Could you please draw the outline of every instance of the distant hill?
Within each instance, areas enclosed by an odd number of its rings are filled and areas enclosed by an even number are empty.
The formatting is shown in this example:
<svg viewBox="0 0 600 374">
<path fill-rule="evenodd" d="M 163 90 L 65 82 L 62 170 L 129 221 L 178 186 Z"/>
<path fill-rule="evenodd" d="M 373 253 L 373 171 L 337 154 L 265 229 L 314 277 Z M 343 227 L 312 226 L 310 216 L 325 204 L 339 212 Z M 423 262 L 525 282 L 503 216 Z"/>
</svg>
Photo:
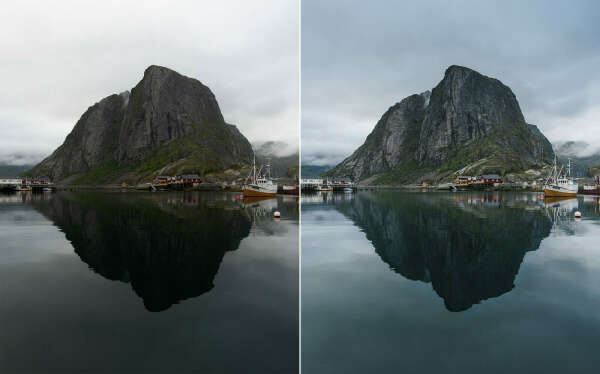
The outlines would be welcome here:
<svg viewBox="0 0 600 374">
<path fill-rule="evenodd" d="M 15 177 L 25 172 L 33 167 L 33 165 L 0 165 L 0 177 Z"/>
<path fill-rule="evenodd" d="M 355 152 L 326 174 L 332 176 L 346 176 L 367 184 L 391 185 L 455 179 L 456 174 L 476 175 L 490 173 L 505 174 L 523 172 L 530 169 L 539 169 L 552 162 L 554 156 L 551 144 L 536 126 L 526 122 L 514 93 L 499 80 L 485 76 L 469 68 L 453 65 L 448 68 L 439 84 L 431 90 L 409 96 L 391 107 L 383 115 L 365 141 Z"/>
<path fill-rule="evenodd" d="M 600 166 L 600 147 L 595 148 L 591 145 L 582 141 L 567 141 L 565 142 L 555 142 L 554 147 L 558 162 L 564 165 L 566 165 L 569 159 L 571 160 L 571 171 L 574 176 L 584 177 L 590 175 L 590 168 Z"/>
<path fill-rule="evenodd" d="M 320 175 L 325 173 L 333 167 L 328 165 L 323 166 L 313 165 L 304 165 L 304 163 L 301 167 L 301 175 L 306 176 L 320 176 Z"/>
<path fill-rule="evenodd" d="M 260 165 L 266 164 L 267 158 L 270 158 L 271 172 L 273 177 L 296 177 L 299 163 L 299 154 L 298 150 L 295 150 L 286 143 L 281 141 L 268 141 L 264 142 L 256 142 L 252 144 L 257 158 L 256 163 Z"/>
<path fill-rule="evenodd" d="M 49 177 L 52 181 L 68 184 L 97 184 L 147 181 L 159 174 L 173 175 L 178 174 L 194 174 L 204 175 L 229 169 L 240 169 L 252 162 L 252 148 L 248 141 L 235 126 L 225 122 L 216 99 L 210 88 L 195 79 L 184 76 L 168 68 L 153 65 L 146 69 L 141 80 L 131 91 L 110 95 L 88 108 L 78 121 L 62 145 L 27 173 L 28 175 Z"/>
</svg>

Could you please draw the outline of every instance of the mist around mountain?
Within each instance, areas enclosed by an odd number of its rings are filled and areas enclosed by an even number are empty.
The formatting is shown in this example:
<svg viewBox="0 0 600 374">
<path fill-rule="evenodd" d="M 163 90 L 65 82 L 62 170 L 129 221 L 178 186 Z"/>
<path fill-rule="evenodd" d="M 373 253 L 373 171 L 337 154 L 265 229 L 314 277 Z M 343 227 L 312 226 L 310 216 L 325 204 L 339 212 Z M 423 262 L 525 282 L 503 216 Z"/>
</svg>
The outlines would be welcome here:
<svg viewBox="0 0 600 374">
<path fill-rule="evenodd" d="M 556 142 L 553 144 L 557 158 L 557 162 L 566 166 L 570 158 L 571 164 L 571 174 L 578 177 L 585 177 L 593 175 L 595 170 L 600 168 L 600 146 L 590 144 L 583 141 L 566 141 L 562 142 Z"/>
<path fill-rule="evenodd" d="M 304 163 L 301 167 L 301 175 L 304 176 L 320 176 L 330 170 L 333 166 L 327 165 L 323 166 L 315 165 L 304 165 Z"/>
<path fill-rule="evenodd" d="M 261 165 L 266 164 L 268 158 L 271 166 L 271 173 L 273 177 L 288 177 L 292 178 L 298 175 L 299 156 L 299 152 L 297 147 L 292 146 L 285 142 L 281 141 L 261 141 L 252 143 L 256 158 L 257 165 Z"/>
<path fill-rule="evenodd" d="M 0 164 L 0 177 L 16 177 L 20 175 L 33 167 L 35 165 L 12 165 Z"/>
</svg>

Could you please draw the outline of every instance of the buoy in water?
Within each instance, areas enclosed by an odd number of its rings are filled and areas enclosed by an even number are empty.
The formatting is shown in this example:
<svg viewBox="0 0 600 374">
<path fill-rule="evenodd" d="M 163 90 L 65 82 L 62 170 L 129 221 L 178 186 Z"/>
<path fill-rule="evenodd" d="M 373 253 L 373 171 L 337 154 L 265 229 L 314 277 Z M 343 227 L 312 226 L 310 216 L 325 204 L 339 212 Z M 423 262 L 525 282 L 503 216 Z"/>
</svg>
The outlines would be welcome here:
<svg viewBox="0 0 600 374">
<path fill-rule="evenodd" d="M 575 218 L 576 217 L 577 218 L 581 218 L 581 212 L 577 211 L 574 213 Z"/>
<path fill-rule="evenodd" d="M 273 215 L 275 218 L 279 218 L 280 217 L 280 213 L 279 211 L 275 211 L 273 214 Z"/>
</svg>

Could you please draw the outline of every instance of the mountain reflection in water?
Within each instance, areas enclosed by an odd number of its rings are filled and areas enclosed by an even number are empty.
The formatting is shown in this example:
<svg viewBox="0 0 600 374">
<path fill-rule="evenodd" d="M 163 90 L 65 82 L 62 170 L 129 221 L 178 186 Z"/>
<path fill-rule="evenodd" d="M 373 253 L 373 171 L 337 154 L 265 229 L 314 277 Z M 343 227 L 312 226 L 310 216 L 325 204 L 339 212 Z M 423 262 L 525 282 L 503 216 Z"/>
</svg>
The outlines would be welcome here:
<svg viewBox="0 0 600 374">
<path fill-rule="evenodd" d="M 226 252 L 236 250 L 242 239 L 250 234 L 256 207 L 250 207 L 230 194 L 146 194 L 132 199 L 129 193 L 59 193 L 48 199 L 36 199 L 31 202 L 37 210 L 54 222 L 72 244 L 77 255 L 93 270 L 107 279 L 128 282 L 137 295 L 142 298 L 147 310 L 155 312 L 162 311 L 184 299 L 196 297 L 214 288 L 213 281 Z M 277 200 L 256 203 L 265 210 L 277 205 Z"/>
<path fill-rule="evenodd" d="M 352 199 L 345 198 L 335 203 L 337 209 L 352 220 L 366 235 L 380 257 L 394 271 L 408 279 L 431 282 L 433 289 L 443 299 L 447 310 L 456 312 L 463 311 L 485 299 L 497 297 L 513 289 L 515 279 L 526 252 L 537 250 L 542 240 L 550 234 L 554 222 L 561 223 L 556 217 L 566 217 L 566 222 L 573 222 L 571 210 L 577 208 L 577 198 L 565 202 L 550 202 L 544 203 L 534 195 L 519 195 L 494 193 L 470 194 L 411 194 L 409 198 L 401 198 L 396 194 L 382 192 L 378 193 L 361 193 Z M 564 214 L 556 214 L 562 210 Z"/>
</svg>

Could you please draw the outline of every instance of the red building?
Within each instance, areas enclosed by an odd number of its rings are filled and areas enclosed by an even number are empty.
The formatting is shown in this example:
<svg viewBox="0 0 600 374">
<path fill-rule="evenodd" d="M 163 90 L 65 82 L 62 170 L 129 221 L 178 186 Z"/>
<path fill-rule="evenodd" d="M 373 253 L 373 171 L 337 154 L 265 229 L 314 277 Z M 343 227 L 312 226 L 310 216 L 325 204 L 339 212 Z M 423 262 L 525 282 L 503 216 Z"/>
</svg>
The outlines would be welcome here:
<svg viewBox="0 0 600 374">
<path fill-rule="evenodd" d="M 500 176 L 496 174 L 489 174 L 485 175 L 482 175 L 481 177 L 483 181 L 484 184 L 489 184 L 502 183 L 502 180 Z"/>
</svg>

